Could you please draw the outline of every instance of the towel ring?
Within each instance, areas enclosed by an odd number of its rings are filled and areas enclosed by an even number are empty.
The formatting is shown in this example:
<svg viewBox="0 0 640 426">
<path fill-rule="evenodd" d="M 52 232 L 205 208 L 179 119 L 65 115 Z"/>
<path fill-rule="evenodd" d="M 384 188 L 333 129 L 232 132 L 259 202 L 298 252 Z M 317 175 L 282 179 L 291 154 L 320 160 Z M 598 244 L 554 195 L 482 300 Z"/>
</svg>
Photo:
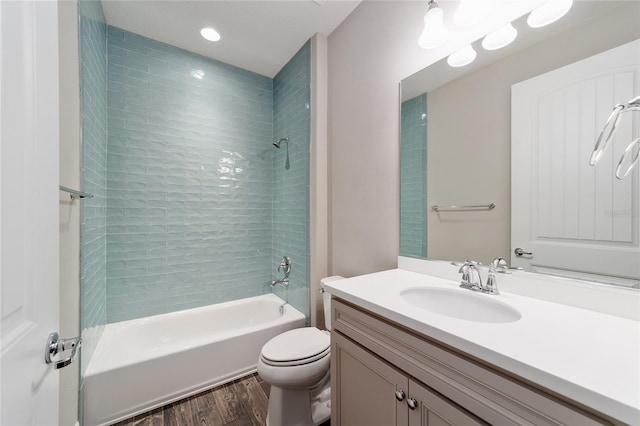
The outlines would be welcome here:
<svg viewBox="0 0 640 426">
<path fill-rule="evenodd" d="M 617 104 L 614 108 L 607 120 L 601 132 L 600 133 L 590 159 L 590 165 L 594 167 L 601 158 L 615 133 L 616 127 L 620 119 L 621 112 L 625 107 L 621 104 Z"/>
<path fill-rule="evenodd" d="M 625 178 L 632 170 L 637 163 L 640 158 L 640 138 L 637 138 L 630 143 L 625 150 L 617 166 L 615 174 L 617 178 L 621 180 Z M 632 153 L 635 145 L 638 145 L 638 149 L 635 155 L 631 161 L 629 166 L 623 174 L 621 172 L 623 163 L 626 157 Z"/>
<path fill-rule="evenodd" d="M 598 138 L 593 152 L 590 158 L 590 165 L 595 166 L 601 158 L 611 142 L 616 131 L 619 123 L 623 114 L 630 111 L 640 111 L 640 95 L 626 103 L 617 104 L 610 115 Z M 619 162 L 616 172 L 617 179 L 622 179 L 627 176 L 636 164 L 638 159 L 638 155 L 636 155 L 624 175 L 618 173 L 627 154 L 632 151 L 634 146 L 638 140 L 633 140 L 628 147 Z"/>
</svg>

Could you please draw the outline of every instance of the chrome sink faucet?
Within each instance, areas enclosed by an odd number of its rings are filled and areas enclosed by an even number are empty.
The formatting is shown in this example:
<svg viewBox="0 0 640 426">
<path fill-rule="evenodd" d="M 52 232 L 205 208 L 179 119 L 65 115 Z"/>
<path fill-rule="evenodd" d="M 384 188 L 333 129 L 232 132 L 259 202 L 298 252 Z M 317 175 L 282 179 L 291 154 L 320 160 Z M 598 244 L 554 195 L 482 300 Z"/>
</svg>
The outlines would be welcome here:
<svg viewBox="0 0 640 426">
<path fill-rule="evenodd" d="M 478 262 L 466 260 L 459 270 L 462 275 L 460 287 L 475 291 L 479 291 L 486 294 L 495 295 L 499 295 L 500 293 L 497 286 L 496 273 L 499 267 L 507 267 L 507 263 L 505 259 L 501 257 L 496 257 L 491 263 L 487 279 L 486 284 L 482 284 L 482 278 L 480 272 L 482 264 Z"/>
<path fill-rule="evenodd" d="M 466 260 L 459 270 L 462 275 L 462 279 L 460 285 L 461 288 L 465 288 L 471 290 L 478 291 L 482 291 L 483 287 L 482 280 L 480 273 L 480 268 L 483 264 L 473 261 Z"/>
</svg>

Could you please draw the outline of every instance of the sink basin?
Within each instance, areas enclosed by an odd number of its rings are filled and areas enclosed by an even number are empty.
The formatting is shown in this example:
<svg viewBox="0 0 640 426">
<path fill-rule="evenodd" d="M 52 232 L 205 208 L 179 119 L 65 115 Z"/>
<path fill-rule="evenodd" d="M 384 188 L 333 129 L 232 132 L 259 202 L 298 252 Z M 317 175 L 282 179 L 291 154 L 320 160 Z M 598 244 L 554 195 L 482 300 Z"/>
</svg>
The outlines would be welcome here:
<svg viewBox="0 0 640 426">
<path fill-rule="evenodd" d="M 518 310 L 506 304 L 491 298 L 497 296 L 483 296 L 467 290 L 450 289 L 435 287 L 413 287 L 401 291 L 400 296 L 409 303 L 424 310 L 438 314 L 469 321 L 491 323 L 505 323 L 518 321 L 522 316 Z"/>
</svg>

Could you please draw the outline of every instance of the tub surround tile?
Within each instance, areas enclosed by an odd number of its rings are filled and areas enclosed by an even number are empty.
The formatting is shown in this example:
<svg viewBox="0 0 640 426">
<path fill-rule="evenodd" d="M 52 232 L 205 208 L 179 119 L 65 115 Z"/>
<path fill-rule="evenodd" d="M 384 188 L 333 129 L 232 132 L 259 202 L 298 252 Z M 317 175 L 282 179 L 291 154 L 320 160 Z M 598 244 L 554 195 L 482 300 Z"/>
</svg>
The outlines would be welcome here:
<svg viewBox="0 0 640 426">
<path fill-rule="evenodd" d="M 401 213 L 400 250 L 401 255 L 407 255 L 427 257 L 427 237 L 426 233 L 427 225 L 427 177 L 426 173 L 427 155 L 427 95 L 423 94 L 417 97 L 403 102 L 401 108 L 401 163 L 409 167 L 401 167 Z"/>
<path fill-rule="evenodd" d="M 274 179 L 273 192 L 273 215 L 272 268 L 275 277 L 279 278 L 283 276 L 275 269 L 285 254 L 290 257 L 292 265 L 289 288 L 276 288 L 277 294 L 306 315 L 309 324 L 309 297 L 310 251 L 309 235 L 310 219 L 309 213 L 310 151 L 310 42 L 307 42 L 274 78 L 274 117 L 274 140 L 289 136 L 288 152 L 290 169 L 286 169 L 287 146 L 283 143 L 274 151 L 273 160 Z"/>
<path fill-rule="evenodd" d="M 106 217 L 107 155 L 106 74 L 106 24 L 101 5 L 98 1 L 78 1 L 79 25 L 79 41 L 82 139 L 81 144 L 81 190 L 94 194 L 93 198 L 84 199 L 81 203 L 81 255 L 80 264 L 82 317 L 81 322 L 83 342 L 81 371 L 85 371 L 90 361 L 102 331 L 102 326 L 107 322 L 106 305 L 106 237 L 107 221 Z"/>
<path fill-rule="evenodd" d="M 282 256 L 289 255 L 294 263 L 289 291 L 280 295 L 309 317 L 309 252 L 310 42 L 306 43 L 274 79 L 209 59 L 88 19 L 84 52 L 83 85 L 83 189 L 95 188 L 96 197 L 83 205 L 83 321 L 90 326 L 153 315 L 272 292 L 269 281 L 282 276 L 275 269 Z M 290 137 L 290 169 L 285 169 L 286 146 L 277 151 L 270 143 L 284 134 Z M 99 2 L 81 1 L 92 16 L 102 14 Z"/>
<path fill-rule="evenodd" d="M 266 293 L 270 279 L 271 238 L 272 182 L 273 86 L 271 79 L 112 27 L 108 27 L 108 101 L 109 139 L 108 160 L 109 214 L 119 208 L 120 213 L 108 216 L 107 241 L 108 250 L 107 265 L 107 315 L 109 323 Z M 124 243 L 125 253 L 114 254 Z M 140 292 L 127 293 L 134 287 Z"/>
</svg>

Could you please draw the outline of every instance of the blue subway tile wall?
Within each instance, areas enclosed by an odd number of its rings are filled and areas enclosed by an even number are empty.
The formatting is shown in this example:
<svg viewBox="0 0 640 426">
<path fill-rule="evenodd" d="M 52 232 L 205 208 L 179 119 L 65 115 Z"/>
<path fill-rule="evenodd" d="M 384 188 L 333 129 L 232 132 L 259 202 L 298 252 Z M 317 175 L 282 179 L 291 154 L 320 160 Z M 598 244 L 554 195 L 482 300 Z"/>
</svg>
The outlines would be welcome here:
<svg viewBox="0 0 640 426">
<path fill-rule="evenodd" d="M 427 225 L 426 221 L 427 211 L 427 178 L 426 174 L 427 156 L 427 102 L 426 93 L 401 103 L 401 212 L 400 255 L 427 257 Z"/>
<path fill-rule="evenodd" d="M 106 78 L 106 24 L 100 1 L 83 0 L 78 2 L 80 55 L 82 140 L 81 189 L 95 196 L 85 199 L 81 202 L 81 326 L 83 337 L 82 362 L 83 373 L 90 361 L 106 321 L 106 238 L 107 220 L 106 216 L 107 155 Z"/>
<path fill-rule="evenodd" d="M 194 54 L 114 27 L 108 27 L 108 144 L 107 167 L 108 192 L 107 215 L 107 322 L 120 321 L 268 293 L 272 267 L 273 149 L 273 82 L 269 78 Z"/>
<path fill-rule="evenodd" d="M 273 89 L 274 114 L 273 119 L 274 127 L 273 140 L 289 137 L 288 149 L 285 143 L 273 151 L 273 251 L 271 269 L 275 278 L 282 278 L 281 274 L 275 269 L 285 254 L 291 258 L 292 266 L 289 288 L 276 288 L 277 294 L 306 315 L 309 324 L 309 295 L 310 257 L 309 230 L 310 140 L 310 62 L 311 44 L 309 40 L 274 78 Z M 289 158 L 289 166 L 287 169 L 287 154 Z"/>
</svg>

